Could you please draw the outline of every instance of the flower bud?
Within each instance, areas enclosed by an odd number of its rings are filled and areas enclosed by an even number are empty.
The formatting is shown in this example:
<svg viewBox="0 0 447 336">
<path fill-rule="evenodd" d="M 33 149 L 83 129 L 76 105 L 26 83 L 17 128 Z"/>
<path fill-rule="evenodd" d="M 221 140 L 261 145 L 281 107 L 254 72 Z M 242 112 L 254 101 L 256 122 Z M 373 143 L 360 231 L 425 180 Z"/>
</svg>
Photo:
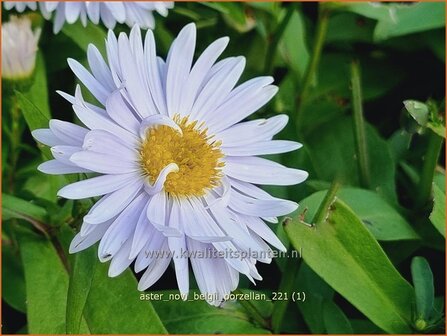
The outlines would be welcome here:
<svg viewBox="0 0 447 336">
<path fill-rule="evenodd" d="M 40 29 L 32 30 L 31 26 L 31 22 L 29 18 L 25 16 L 20 18 L 13 16 L 9 22 L 2 24 L 2 78 L 7 80 L 20 81 L 27 79 L 31 76 L 35 67 L 37 47 L 40 34 Z"/>
</svg>

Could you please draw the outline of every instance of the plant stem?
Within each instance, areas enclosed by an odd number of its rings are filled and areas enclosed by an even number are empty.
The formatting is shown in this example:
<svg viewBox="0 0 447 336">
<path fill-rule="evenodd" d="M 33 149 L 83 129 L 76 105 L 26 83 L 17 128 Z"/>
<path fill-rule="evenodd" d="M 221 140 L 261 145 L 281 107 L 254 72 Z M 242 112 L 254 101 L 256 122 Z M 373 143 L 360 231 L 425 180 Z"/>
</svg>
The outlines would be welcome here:
<svg viewBox="0 0 447 336">
<path fill-rule="evenodd" d="M 357 156 L 361 185 L 366 188 L 370 187 L 370 176 L 368 159 L 367 144 L 365 132 L 365 123 L 363 115 L 361 79 L 360 67 L 358 61 L 351 62 L 351 76 L 352 96 L 354 127 L 354 132 Z"/>
<path fill-rule="evenodd" d="M 288 298 L 290 298 L 294 287 L 296 275 L 298 271 L 300 263 L 292 258 L 288 258 L 284 270 L 279 287 L 278 292 Z M 317 225 L 323 223 L 327 216 L 330 206 L 334 200 L 336 194 L 339 188 L 340 184 L 336 178 L 332 183 L 317 211 L 311 223 L 315 223 Z M 288 300 L 279 300 L 274 303 L 274 306 L 272 316 L 272 323 L 273 333 L 276 334 L 280 333 L 283 319 L 289 302 Z"/>
<path fill-rule="evenodd" d="M 419 209 L 424 206 L 430 198 L 432 189 L 433 178 L 438 161 L 443 142 L 443 138 L 439 136 L 435 133 L 429 129 L 426 130 L 429 132 L 429 140 L 427 152 L 425 156 L 421 175 L 418 186 L 418 196 L 416 199 L 416 204 Z"/>
<path fill-rule="evenodd" d="M 20 148 L 21 135 L 20 118 L 20 112 L 15 94 L 11 99 L 11 121 L 12 127 L 11 127 L 10 150 L 10 164 L 8 178 L 8 184 L 9 192 L 13 194 L 15 176 L 19 154 Z"/>
<path fill-rule="evenodd" d="M 291 3 L 287 8 L 287 12 L 276 30 L 273 36 L 272 41 L 267 51 L 264 68 L 264 72 L 271 73 L 273 69 L 276 52 L 280 41 L 291 18 L 296 7 L 294 3 Z"/>
<path fill-rule="evenodd" d="M 238 302 L 240 303 L 256 322 L 265 328 L 270 328 L 270 326 L 268 322 L 262 315 L 258 310 L 252 303 L 252 302 L 245 300 L 239 300 Z M 238 288 L 233 292 L 236 294 L 243 294 L 243 292 Z"/>
<path fill-rule="evenodd" d="M 339 180 L 335 179 L 332 183 L 324 198 L 317 211 L 312 221 L 316 226 L 323 223 L 326 219 L 329 208 L 333 201 L 340 186 Z"/>
<path fill-rule="evenodd" d="M 312 53 L 310 61 L 303 78 L 303 82 L 301 88 L 297 101 L 297 112 L 296 121 L 298 126 L 301 117 L 302 111 L 302 107 L 304 102 L 307 98 L 309 90 L 315 77 L 316 72 L 319 64 L 322 50 L 323 46 L 326 36 L 329 19 L 329 10 L 323 4 L 319 4 L 319 12 L 316 30 L 316 34 L 314 40 Z"/>
</svg>

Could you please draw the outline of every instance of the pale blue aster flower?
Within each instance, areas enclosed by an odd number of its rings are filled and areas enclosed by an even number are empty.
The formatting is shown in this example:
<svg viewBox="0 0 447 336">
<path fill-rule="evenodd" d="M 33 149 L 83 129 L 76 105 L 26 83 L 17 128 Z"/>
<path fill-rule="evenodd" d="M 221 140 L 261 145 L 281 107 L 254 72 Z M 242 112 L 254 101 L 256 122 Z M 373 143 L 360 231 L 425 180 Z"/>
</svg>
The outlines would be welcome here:
<svg viewBox="0 0 447 336">
<path fill-rule="evenodd" d="M 252 281 L 262 279 L 256 268 L 257 261 L 271 263 L 271 249 L 267 243 L 285 252 L 285 247 L 264 221 L 278 223 L 277 217 L 291 213 L 299 206 L 294 202 L 273 197 L 256 185 L 293 185 L 303 182 L 309 175 L 304 171 L 291 168 L 257 156 L 292 151 L 302 146 L 297 142 L 271 139 L 289 122 L 286 115 L 248 121 L 242 121 L 267 103 L 278 92 L 272 77 L 258 77 L 237 85 L 245 66 L 245 57 L 231 57 L 216 61 L 229 43 L 227 36 L 216 40 L 193 62 L 196 40 L 196 25 L 190 24 L 184 27 L 172 44 L 166 60 L 157 56 L 153 32 L 148 30 L 143 42 L 140 29 L 134 26 L 129 36 L 121 32 L 118 38 L 110 30 L 106 42 L 107 62 L 91 44 L 88 50 L 89 71 L 76 60 L 69 59 L 69 65 L 78 78 L 103 106 L 97 106 L 84 102 L 79 85 L 74 96 L 60 93 L 70 102 L 83 127 L 59 120 L 51 120 L 49 129 L 38 129 L 32 133 L 38 141 L 51 147 L 54 159 L 40 165 L 39 170 L 48 174 L 92 173 L 96 176 L 63 187 L 57 194 L 70 200 L 101 196 L 85 217 L 80 231 L 71 243 L 70 253 L 78 252 L 100 241 L 98 251 L 100 262 L 111 260 L 109 276 L 121 274 L 133 261 L 136 272 L 144 271 L 137 288 L 146 290 L 160 278 L 172 260 L 180 292 L 185 296 L 189 289 L 189 262 L 200 290 L 211 304 L 219 305 L 228 293 L 237 288 L 240 272 Z"/>
<path fill-rule="evenodd" d="M 6 10 L 15 9 L 21 13 L 26 9 L 37 10 L 38 6 L 43 16 L 48 20 L 54 12 L 54 24 L 53 29 L 54 33 L 58 33 L 62 28 L 65 23 L 71 24 L 79 20 L 86 26 L 88 19 L 97 25 L 101 21 L 108 29 L 113 29 L 117 23 L 125 23 L 131 27 L 136 24 L 143 28 L 153 28 L 155 24 L 153 13 L 155 11 L 166 17 L 169 9 L 173 8 L 173 2 L 153 1 L 155 2 L 141 1 L 61 1 L 23 2 L 7 1 L 3 3 Z"/>
</svg>

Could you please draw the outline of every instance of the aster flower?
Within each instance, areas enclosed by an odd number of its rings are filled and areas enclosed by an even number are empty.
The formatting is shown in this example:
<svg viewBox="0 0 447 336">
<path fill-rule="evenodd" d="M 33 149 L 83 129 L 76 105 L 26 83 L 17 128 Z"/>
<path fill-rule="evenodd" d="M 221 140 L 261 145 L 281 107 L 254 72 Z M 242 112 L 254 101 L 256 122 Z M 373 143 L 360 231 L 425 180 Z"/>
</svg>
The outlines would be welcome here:
<svg viewBox="0 0 447 336">
<path fill-rule="evenodd" d="M 63 187 L 57 194 L 70 200 L 101 196 L 85 217 L 80 230 L 71 243 L 70 252 L 74 253 L 87 248 L 99 241 L 98 255 L 101 262 L 111 260 L 109 276 L 121 274 L 133 261 L 136 272 L 144 271 L 137 288 L 146 290 L 160 278 L 172 259 L 180 292 L 185 296 L 189 289 L 189 261 L 200 289 L 210 304 L 219 305 L 226 295 L 237 287 L 240 272 L 253 281 L 262 279 L 256 268 L 256 262 L 271 263 L 271 250 L 267 242 L 282 251 L 286 249 L 264 221 L 277 223 L 277 217 L 296 211 L 297 203 L 273 197 L 256 185 L 293 185 L 305 180 L 308 173 L 256 156 L 297 150 L 301 145 L 293 141 L 272 140 L 273 136 L 284 128 L 288 120 L 287 115 L 278 115 L 268 119 L 242 121 L 268 102 L 278 91 L 271 77 L 257 77 L 236 86 L 245 66 L 245 57 L 231 57 L 216 61 L 230 40 L 226 37 L 215 40 L 193 64 L 197 29 L 193 23 L 183 28 L 171 46 L 166 61 L 156 55 L 156 47 L 152 31 L 148 30 L 143 43 L 140 28 L 134 27 L 129 36 L 121 32 L 118 40 L 110 30 L 106 41 L 107 63 L 92 44 L 88 50 L 89 71 L 75 60 L 69 59 L 69 65 L 78 78 L 103 106 L 96 106 L 84 101 L 79 86 L 74 96 L 60 93 L 72 103 L 75 113 L 85 127 L 58 120 L 51 120 L 49 129 L 36 130 L 32 133 L 38 141 L 51 147 L 54 159 L 40 165 L 39 170 L 48 174 L 93 173 L 92 177 Z"/>
<path fill-rule="evenodd" d="M 130 26 L 137 24 L 143 28 L 153 28 L 155 24 L 153 13 L 155 11 L 166 17 L 169 9 L 173 7 L 173 2 L 155 1 L 157 2 L 133 1 L 123 2 L 115 1 L 111 2 L 95 1 L 70 1 L 68 2 L 62 1 L 44 2 L 39 2 L 39 7 L 42 14 L 47 20 L 54 11 L 55 15 L 53 30 L 57 34 L 62 28 L 65 23 L 71 24 L 80 20 L 85 27 L 88 19 L 97 25 L 101 20 L 107 28 L 113 29 L 117 23 L 125 23 Z M 14 2 L 8 1 L 4 3 L 5 9 L 10 9 L 14 8 L 21 13 L 27 8 L 33 10 L 37 10 L 37 2 Z"/>
<path fill-rule="evenodd" d="M 13 16 L 9 22 L 2 24 L 2 77 L 6 79 L 22 79 L 30 76 L 35 68 L 36 53 L 38 49 L 37 45 L 40 35 L 40 29 L 36 29 L 33 33 L 31 26 L 31 21 L 27 18 L 18 18 Z"/>
</svg>

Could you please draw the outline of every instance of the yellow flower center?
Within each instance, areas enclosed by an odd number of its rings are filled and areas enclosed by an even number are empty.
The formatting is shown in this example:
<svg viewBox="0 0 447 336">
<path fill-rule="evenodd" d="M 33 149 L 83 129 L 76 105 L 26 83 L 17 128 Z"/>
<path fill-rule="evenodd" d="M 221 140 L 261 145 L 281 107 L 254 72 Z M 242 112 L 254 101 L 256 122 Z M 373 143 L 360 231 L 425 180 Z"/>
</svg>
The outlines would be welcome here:
<svg viewBox="0 0 447 336">
<path fill-rule="evenodd" d="M 221 141 L 211 141 L 213 136 L 207 135 L 207 129 L 199 130 L 202 125 L 197 126 L 197 121 L 189 122 L 188 117 L 183 117 L 175 116 L 173 119 L 181 129 L 183 134 L 168 126 L 163 125 L 155 126 L 147 131 L 146 138 L 143 142 L 140 150 L 141 164 L 152 185 L 156 180 L 160 173 L 168 164 L 173 163 L 177 164 L 180 169 L 176 172 L 169 173 L 164 184 L 164 189 L 169 195 L 176 196 L 202 196 L 206 190 L 218 186 L 221 178 L 221 169 L 225 164 L 219 160 L 224 156 L 220 149 Z"/>
</svg>

